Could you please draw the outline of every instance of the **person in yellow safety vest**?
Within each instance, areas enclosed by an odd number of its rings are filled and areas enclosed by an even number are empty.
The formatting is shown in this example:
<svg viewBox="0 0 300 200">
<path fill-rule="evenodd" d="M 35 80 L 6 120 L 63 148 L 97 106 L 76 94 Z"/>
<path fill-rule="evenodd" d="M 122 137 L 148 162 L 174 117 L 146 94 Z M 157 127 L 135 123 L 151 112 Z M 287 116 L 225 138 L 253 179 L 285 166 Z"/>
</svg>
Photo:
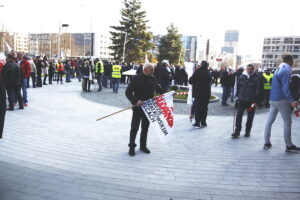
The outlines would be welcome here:
<svg viewBox="0 0 300 200">
<path fill-rule="evenodd" d="M 104 66 L 102 61 L 100 59 L 96 64 L 95 73 L 99 87 L 98 89 L 98 93 L 100 91 L 102 91 L 102 76 L 104 72 Z"/>
<path fill-rule="evenodd" d="M 268 70 L 264 73 L 263 74 L 264 80 L 265 78 L 264 89 L 264 106 L 267 108 L 271 107 L 270 106 L 269 102 L 270 96 L 271 86 L 273 75 L 271 72 L 271 69 L 266 69 Z"/>
<path fill-rule="evenodd" d="M 113 91 L 114 93 L 118 93 L 118 90 L 120 82 L 121 77 L 122 67 L 120 66 L 118 60 L 112 67 L 112 79 Z"/>
<path fill-rule="evenodd" d="M 58 84 L 60 80 L 61 84 L 63 84 L 63 79 L 62 81 L 63 77 L 62 79 L 64 72 L 64 65 L 61 60 L 58 60 L 58 63 L 56 65 L 56 69 L 58 73 L 57 80 L 57 84 Z"/>
</svg>

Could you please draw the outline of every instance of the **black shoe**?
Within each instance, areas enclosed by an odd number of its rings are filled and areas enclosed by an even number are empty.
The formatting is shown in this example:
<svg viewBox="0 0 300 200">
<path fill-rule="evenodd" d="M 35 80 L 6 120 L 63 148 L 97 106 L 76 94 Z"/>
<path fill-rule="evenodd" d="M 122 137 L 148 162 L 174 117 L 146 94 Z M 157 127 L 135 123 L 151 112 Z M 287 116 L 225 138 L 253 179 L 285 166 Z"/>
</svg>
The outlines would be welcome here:
<svg viewBox="0 0 300 200">
<path fill-rule="evenodd" d="M 223 104 L 221 105 L 223 106 L 228 106 L 230 104 L 225 103 Z"/>
<path fill-rule="evenodd" d="M 201 126 L 199 124 L 195 123 L 192 125 L 193 127 L 199 129 L 197 128 L 201 128 Z"/>
<path fill-rule="evenodd" d="M 19 109 L 24 109 L 24 106 L 20 106 L 22 107 L 19 107 Z"/>
<path fill-rule="evenodd" d="M 286 148 L 286 152 L 300 152 L 300 148 L 295 146 L 296 145 L 293 145 L 289 147 L 287 145 Z"/>
<path fill-rule="evenodd" d="M 231 136 L 234 138 L 236 138 L 240 136 L 240 134 L 238 133 L 233 133 Z"/>
<path fill-rule="evenodd" d="M 248 133 L 245 133 L 244 137 L 250 137 L 250 132 L 246 132 Z"/>
<path fill-rule="evenodd" d="M 201 123 L 201 127 L 207 127 L 207 123 Z"/>
<path fill-rule="evenodd" d="M 43 83 L 43 85 L 49 85 L 47 83 Z"/>
<path fill-rule="evenodd" d="M 128 154 L 131 156 L 135 156 L 135 149 L 134 148 L 130 148 Z"/>
<path fill-rule="evenodd" d="M 150 154 L 150 150 L 146 147 L 140 147 L 140 150 L 145 153 L 148 154 Z"/>
<path fill-rule="evenodd" d="M 7 108 L 7 111 L 14 111 L 14 108 Z"/>
<path fill-rule="evenodd" d="M 272 144 L 270 143 L 268 144 L 264 144 L 263 148 L 266 149 L 270 149 L 272 146 Z"/>
</svg>

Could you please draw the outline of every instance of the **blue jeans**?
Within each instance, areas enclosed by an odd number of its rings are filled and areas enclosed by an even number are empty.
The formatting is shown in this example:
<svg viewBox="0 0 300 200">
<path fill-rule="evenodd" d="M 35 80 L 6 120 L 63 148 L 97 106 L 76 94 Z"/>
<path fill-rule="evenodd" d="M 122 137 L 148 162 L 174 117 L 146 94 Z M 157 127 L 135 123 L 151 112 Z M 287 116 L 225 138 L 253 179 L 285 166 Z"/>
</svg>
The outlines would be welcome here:
<svg viewBox="0 0 300 200">
<path fill-rule="evenodd" d="M 23 81 L 22 87 L 23 101 L 24 104 L 28 103 L 27 94 L 27 78 L 24 78 Z"/>
<path fill-rule="evenodd" d="M 229 86 L 221 86 L 223 87 L 222 100 L 222 105 L 227 104 L 227 100 L 230 95 L 231 89 L 231 87 Z"/>
<path fill-rule="evenodd" d="M 102 83 L 103 87 L 107 88 L 107 87 L 109 76 L 108 76 L 104 74 L 103 73 L 102 79 Z"/>
<path fill-rule="evenodd" d="M 118 93 L 119 86 L 120 82 L 120 79 L 118 78 L 112 78 L 112 82 L 113 90 L 114 93 Z"/>
</svg>

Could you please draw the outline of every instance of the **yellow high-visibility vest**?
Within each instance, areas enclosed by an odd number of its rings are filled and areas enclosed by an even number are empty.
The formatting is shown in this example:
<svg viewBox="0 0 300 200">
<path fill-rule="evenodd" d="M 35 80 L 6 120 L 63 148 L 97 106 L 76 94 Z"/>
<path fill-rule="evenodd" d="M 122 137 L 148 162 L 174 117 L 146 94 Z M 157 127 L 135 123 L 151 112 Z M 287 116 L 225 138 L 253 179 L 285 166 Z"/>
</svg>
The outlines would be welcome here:
<svg viewBox="0 0 300 200">
<path fill-rule="evenodd" d="M 121 71 L 122 67 L 119 65 L 113 65 L 112 68 L 112 78 L 121 78 Z"/>
<path fill-rule="evenodd" d="M 102 61 L 101 60 L 97 62 L 95 72 L 98 73 L 104 73 L 104 66 Z"/>
<path fill-rule="evenodd" d="M 263 74 L 264 78 L 268 81 L 264 84 L 264 89 L 267 90 L 271 90 L 272 86 L 271 88 L 271 85 L 270 81 L 272 77 L 273 79 L 273 74 L 268 75 L 265 73 Z"/>
</svg>

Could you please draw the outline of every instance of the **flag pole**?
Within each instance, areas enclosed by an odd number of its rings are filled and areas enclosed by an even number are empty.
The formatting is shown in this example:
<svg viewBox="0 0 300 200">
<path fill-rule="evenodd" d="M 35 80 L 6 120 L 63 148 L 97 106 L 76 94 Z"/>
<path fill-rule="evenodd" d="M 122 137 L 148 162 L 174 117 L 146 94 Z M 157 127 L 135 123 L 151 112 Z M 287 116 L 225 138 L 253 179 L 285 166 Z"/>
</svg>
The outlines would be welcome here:
<svg viewBox="0 0 300 200">
<path fill-rule="evenodd" d="M 128 107 L 113 113 L 100 118 L 95 121 L 99 121 L 106 118 L 116 114 L 124 111 L 132 108 L 136 106 L 133 106 L 135 105 Z"/>
</svg>

